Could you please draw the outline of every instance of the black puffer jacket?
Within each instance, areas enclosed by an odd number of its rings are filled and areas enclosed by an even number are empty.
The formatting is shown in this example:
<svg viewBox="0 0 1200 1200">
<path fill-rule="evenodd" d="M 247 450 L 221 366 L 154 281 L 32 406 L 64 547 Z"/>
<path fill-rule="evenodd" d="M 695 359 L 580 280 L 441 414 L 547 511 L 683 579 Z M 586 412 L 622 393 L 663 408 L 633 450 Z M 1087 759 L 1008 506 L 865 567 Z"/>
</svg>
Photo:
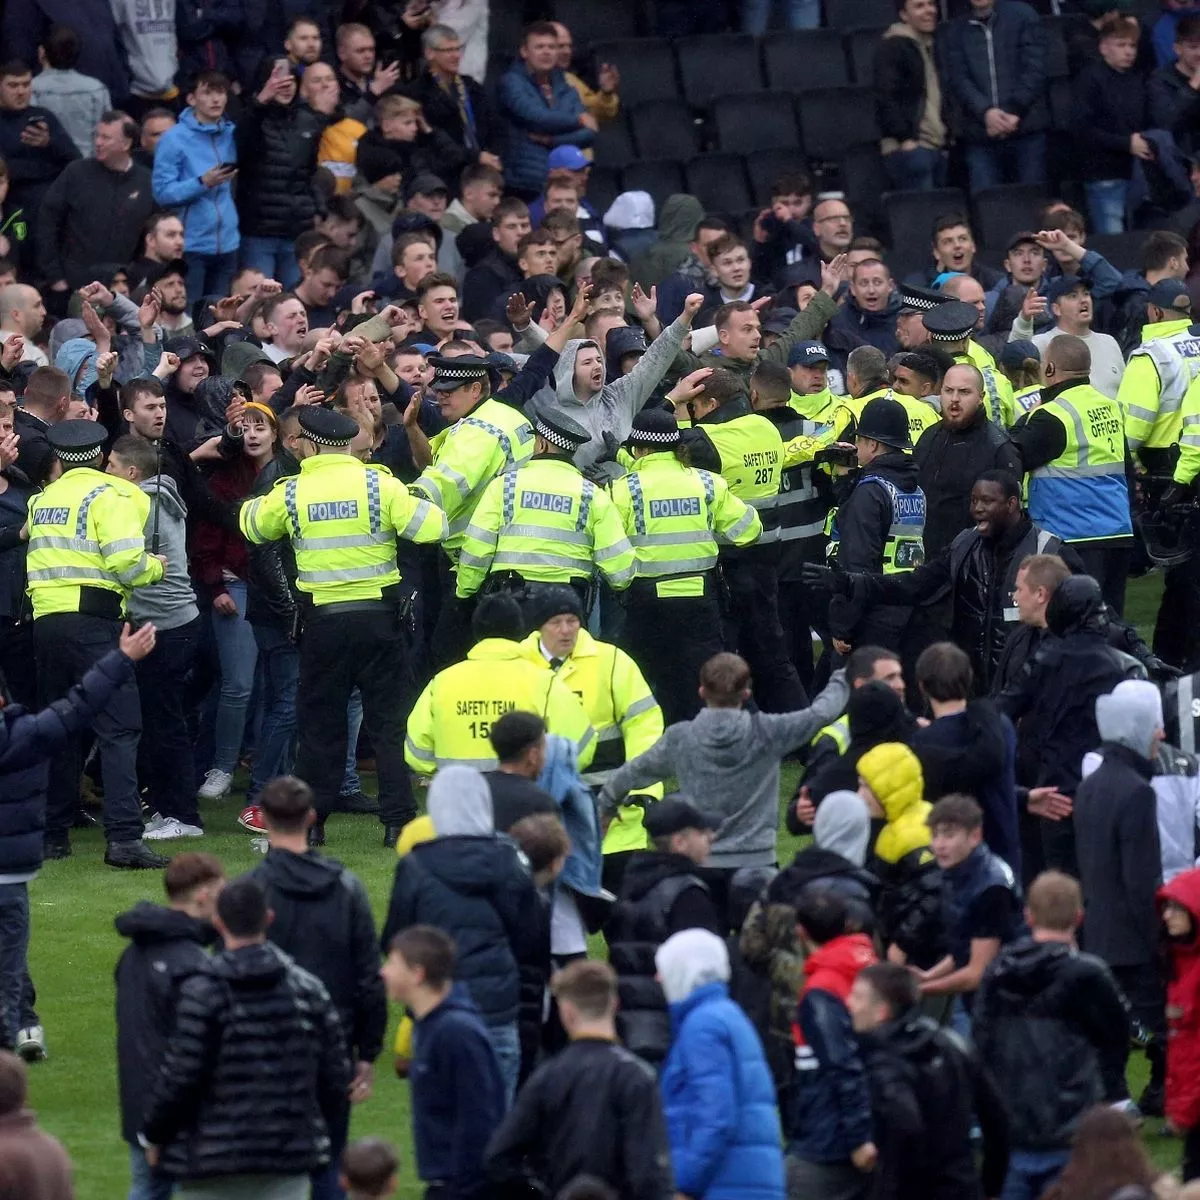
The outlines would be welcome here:
<svg viewBox="0 0 1200 1200">
<path fill-rule="evenodd" d="M 350 1054 L 358 1061 L 373 1062 L 381 1050 L 387 1019 L 386 995 L 379 973 L 378 943 L 369 898 L 361 880 L 339 862 L 314 852 L 300 854 L 272 848 L 252 873 L 266 890 L 269 904 L 275 915 L 269 939 L 324 983 L 338 1011 Z"/>
<path fill-rule="evenodd" d="M 180 911 L 142 901 L 115 919 L 116 932 L 131 941 L 119 959 L 115 970 L 118 1074 L 123 1139 L 135 1144 L 146 1102 L 153 1093 L 174 1021 L 180 986 L 189 976 L 207 970 L 210 962 L 205 946 L 218 938 L 212 927 Z"/>
<path fill-rule="evenodd" d="M 319 139 L 329 119 L 298 100 L 286 107 L 273 102 L 264 106 L 254 100 L 246 109 L 236 128 L 239 167 L 238 200 L 241 236 L 293 239 L 311 227 L 318 205 L 311 181 L 316 168 Z"/>
<path fill-rule="evenodd" d="M 984 974 L 973 1005 L 973 1036 L 980 1055 L 1006 1099 L 1010 1117 L 1012 1146 L 1023 1151 L 1067 1148 L 1081 1115 L 1098 1102 L 1116 1102 L 1127 1097 L 1124 1075 L 1129 1043 L 1129 1023 L 1124 1001 L 1110 971 L 1102 961 L 1062 943 L 1040 942 L 1028 937 L 1005 948 Z"/>
<path fill-rule="evenodd" d="M 174 1179 L 199 1179 L 238 1174 L 306 1174 L 325 1165 L 330 1157 L 329 1121 L 342 1109 L 352 1073 L 335 1007 L 323 985 L 276 947 L 265 942 L 214 955 L 208 971 L 188 978 L 181 987 L 174 1030 L 141 1130 L 152 1145 L 163 1147 L 159 1169 Z"/>
<path fill-rule="evenodd" d="M 299 632 L 299 612 L 295 555 L 290 538 L 248 545 L 248 619 L 252 625 L 275 628 L 295 641 Z M 284 449 L 260 471 L 251 494 L 256 497 L 267 494 L 280 479 L 297 474 L 300 467 L 295 458 Z"/>
<path fill-rule="evenodd" d="M 456 978 L 466 986 L 486 1025 L 497 1026 L 517 1021 L 519 1005 L 519 963 L 538 961 L 542 952 L 540 904 L 533 881 L 514 844 L 506 838 L 491 836 L 448 836 L 420 844 L 398 862 L 381 944 L 385 951 L 395 933 L 416 924 L 429 924 L 449 934 L 457 944 Z"/>
<path fill-rule="evenodd" d="M 617 902 L 605 928 L 611 966 L 617 972 L 619 1001 L 617 1028 L 623 1045 L 645 1060 L 658 1065 L 665 1059 L 671 1040 L 671 1026 L 665 998 L 656 978 L 655 952 L 670 936 L 686 928 L 699 927 L 722 933 L 708 888 L 698 875 L 696 864 L 683 855 L 647 851 L 636 853 L 629 861 Z"/>
</svg>

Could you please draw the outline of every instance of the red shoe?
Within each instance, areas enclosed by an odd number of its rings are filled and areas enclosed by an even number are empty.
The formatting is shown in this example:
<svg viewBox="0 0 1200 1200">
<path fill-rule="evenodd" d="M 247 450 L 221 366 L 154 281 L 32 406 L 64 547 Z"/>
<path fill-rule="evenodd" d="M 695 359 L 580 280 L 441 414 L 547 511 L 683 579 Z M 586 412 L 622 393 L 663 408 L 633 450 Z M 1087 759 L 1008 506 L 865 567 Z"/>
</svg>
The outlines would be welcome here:
<svg viewBox="0 0 1200 1200">
<path fill-rule="evenodd" d="M 260 806 L 248 806 L 243 810 L 238 819 L 238 825 L 244 829 L 256 833 L 265 833 L 267 829 Z"/>
</svg>

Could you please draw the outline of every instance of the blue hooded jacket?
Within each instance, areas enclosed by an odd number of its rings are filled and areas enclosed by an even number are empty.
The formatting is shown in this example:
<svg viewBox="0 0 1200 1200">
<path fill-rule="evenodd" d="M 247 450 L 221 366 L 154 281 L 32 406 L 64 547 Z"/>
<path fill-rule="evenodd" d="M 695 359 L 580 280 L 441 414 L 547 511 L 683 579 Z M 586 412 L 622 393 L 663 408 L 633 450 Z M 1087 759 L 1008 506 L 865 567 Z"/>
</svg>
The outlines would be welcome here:
<svg viewBox="0 0 1200 1200">
<path fill-rule="evenodd" d="M 201 181 L 201 176 L 214 166 L 237 159 L 233 122 L 224 117 L 215 125 L 201 124 L 190 107 L 182 115 L 177 125 L 164 134 L 155 153 L 152 184 L 156 202 L 175 210 L 185 225 L 185 253 L 213 255 L 235 251 L 240 243 L 238 219 L 230 182 L 209 189 Z"/>
<path fill-rule="evenodd" d="M 547 734 L 545 764 L 536 784 L 552 796 L 562 809 L 562 819 L 572 845 L 561 876 L 561 882 L 584 896 L 595 897 L 602 895 L 602 863 L 601 840 L 595 804 L 590 791 L 580 778 L 576 764 L 573 743 L 559 735 Z"/>
<path fill-rule="evenodd" d="M 54 366 L 64 371 L 68 375 L 72 391 L 86 396 L 87 390 L 97 379 L 96 360 L 98 356 L 97 344 L 86 337 L 69 338 L 59 349 L 54 359 Z"/>
</svg>

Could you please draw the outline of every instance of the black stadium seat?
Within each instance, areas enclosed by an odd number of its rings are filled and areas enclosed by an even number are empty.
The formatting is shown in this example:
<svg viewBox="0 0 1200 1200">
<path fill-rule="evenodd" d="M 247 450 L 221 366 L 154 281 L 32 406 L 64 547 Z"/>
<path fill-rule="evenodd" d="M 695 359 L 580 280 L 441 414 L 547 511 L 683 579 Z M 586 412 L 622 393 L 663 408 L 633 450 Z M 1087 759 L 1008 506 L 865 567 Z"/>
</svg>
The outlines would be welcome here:
<svg viewBox="0 0 1200 1200">
<path fill-rule="evenodd" d="M 761 207 L 770 203 L 770 192 L 776 180 L 786 174 L 794 174 L 798 172 L 808 172 L 808 167 L 801 150 L 797 147 L 754 151 L 746 155 L 746 169 L 755 203 Z"/>
<path fill-rule="evenodd" d="M 615 167 L 596 164 L 592 167 L 588 178 L 587 193 L 588 203 L 602 216 L 615 199 L 623 190 L 620 171 Z"/>
<path fill-rule="evenodd" d="M 1047 199 L 1046 188 L 1040 184 L 1008 184 L 982 190 L 972 196 L 974 215 L 973 229 L 981 248 L 991 252 L 992 259 L 1005 251 L 1010 238 L 1019 231 L 1038 228 L 1038 216 Z"/>
<path fill-rule="evenodd" d="M 685 166 L 687 191 L 701 201 L 707 211 L 736 215 L 743 210 L 749 209 L 753 203 L 742 159 L 736 154 L 716 153 L 693 158 Z"/>
<path fill-rule="evenodd" d="M 843 31 L 859 27 L 872 27 L 885 28 L 896 20 L 896 7 L 893 0 L 824 0 L 825 23 L 827 27 Z"/>
<path fill-rule="evenodd" d="M 1068 78 L 1070 73 L 1069 66 L 1068 45 L 1075 30 L 1081 27 L 1085 32 L 1088 27 L 1087 18 L 1081 14 L 1056 16 L 1043 16 L 1041 22 L 1046 51 L 1046 75 L 1048 79 Z"/>
<path fill-rule="evenodd" d="M 587 54 L 592 42 L 600 39 L 633 38 L 637 33 L 635 5 L 628 3 L 609 3 L 597 4 L 595 0 L 552 0 L 553 19 L 566 25 L 572 33 L 576 55 Z M 492 4 L 492 12 L 505 4 Z"/>
<path fill-rule="evenodd" d="M 799 145 L 799 138 L 791 96 L 780 92 L 764 92 L 753 94 L 721 96 L 713 102 L 712 113 L 717 135 L 717 145 L 721 150 L 743 154 L 754 151 Z"/>
<path fill-rule="evenodd" d="M 654 200 L 657 212 L 669 195 L 687 192 L 682 165 L 679 161 L 663 159 L 637 160 L 629 165 L 623 173 L 623 190 L 630 191 L 640 190 L 648 192 Z"/>
<path fill-rule="evenodd" d="M 809 159 L 837 162 L 850 147 L 878 141 L 879 135 L 876 119 L 873 89 L 861 87 L 845 87 L 816 91 L 797 97 L 802 144 Z"/>
<path fill-rule="evenodd" d="M 881 40 L 883 30 L 876 28 L 850 30 L 846 35 L 846 53 L 850 63 L 853 82 L 861 86 L 873 86 L 873 68 L 875 52 Z"/>
<path fill-rule="evenodd" d="M 680 94 L 673 51 L 668 40 L 657 38 L 638 38 L 598 43 L 592 47 L 594 64 L 610 63 L 617 67 L 621 74 L 620 96 L 622 105 L 632 107 L 644 101 L 676 97 Z"/>
<path fill-rule="evenodd" d="M 1141 249 L 1150 231 L 1142 230 L 1115 234 L 1089 234 L 1087 241 L 1087 249 L 1095 251 L 1105 258 L 1119 271 L 1142 270 Z"/>
<path fill-rule="evenodd" d="M 920 254 L 922 259 L 928 257 L 934 223 L 940 217 L 949 213 L 965 213 L 968 208 L 967 197 L 960 188 L 943 188 L 931 190 L 904 190 L 885 193 L 882 200 L 889 233 L 889 241 L 892 248 L 903 254 L 910 249 Z"/>
<path fill-rule="evenodd" d="M 635 157 L 636 153 L 629 126 L 626 110 L 622 108 L 615 119 L 601 123 L 592 146 L 595 164 L 618 168 L 623 167 Z"/>
<path fill-rule="evenodd" d="M 639 155 L 643 158 L 658 159 L 662 158 L 687 159 L 699 150 L 696 125 L 686 104 L 678 99 L 645 102 L 632 110 L 630 117 L 634 141 Z"/>
<path fill-rule="evenodd" d="M 679 38 L 675 44 L 679 62 L 684 97 L 694 108 L 707 108 L 716 96 L 734 91 L 745 92 L 756 91 L 763 88 L 758 46 L 755 37 L 741 34 L 721 34 Z"/>
<path fill-rule="evenodd" d="M 827 87 L 845 86 L 850 82 L 840 33 L 833 29 L 806 30 L 773 32 L 763 42 L 763 56 L 765 80 L 768 88 L 783 91 L 806 91 Z"/>
</svg>

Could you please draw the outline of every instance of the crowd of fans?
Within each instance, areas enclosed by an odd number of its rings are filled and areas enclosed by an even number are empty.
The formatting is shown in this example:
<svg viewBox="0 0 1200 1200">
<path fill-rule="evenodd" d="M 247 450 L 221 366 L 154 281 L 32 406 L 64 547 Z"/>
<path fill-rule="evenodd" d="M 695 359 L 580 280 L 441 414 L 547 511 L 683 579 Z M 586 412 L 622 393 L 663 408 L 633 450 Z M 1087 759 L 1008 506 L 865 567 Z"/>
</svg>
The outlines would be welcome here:
<svg viewBox="0 0 1200 1200">
<path fill-rule="evenodd" d="M 27 960 L 30 882 L 96 816 L 81 787 L 99 795 L 109 867 L 165 870 L 166 906 L 143 902 L 118 917 L 117 1057 L 134 1200 L 387 1196 L 407 1169 L 441 1200 L 536 1194 L 583 1200 L 850 1200 L 855 1197 L 1098 1200 L 1171 1194 L 1137 1139 L 1150 1117 L 1183 1140 L 1183 1184 L 1200 1176 L 1197 680 L 1200 676 L 1200 327 L 1192 323 L 1200 263 L 1200 11 L 1176 0 L 1139 15 L 1123 0 L 1080 0 L 1045 17 L 1020 0 L 899 0 L 872 53 L 873 156 L 894 193 L 879 206 L 856 193 L 847 162 L 812 162 L 787 145 L 755 211 L 720 211 L 688 193 L 588 195 L 627 119 L 621 71 L 540 10 L 505 47 L 486 0 L 260 7 L 242 1 L 8 0 L 0 32 L 0 1042 L 31 1062 L 47 1054 Z M 69 1196 L 69 1164 L 24 1110 L 26 1067 L 0 1051 L 0 1175 L 22 1196 Z M 352 1107 L 371 1097 L 391 1000 L 404 1009 L 394 1060 L 411 1093 L 415 1164 L 349 1132 Z M 652 30 L 664 36 L 818 25 L 816 0 L 722 6 L 658 0 Z M 375 813 L 398 863 L 381 931 L 361 880 L 320 850 L 348 818 Z M 266 857 L 238 880 L 196 845 L 235 814 Z M 1166 586 L 1150 646 L 1124 618 L 1127 580 L 1158 567 Z M 900 241 L 887 205 L 955 181 L 965 207 L 924 206 L 916 240 Z M 812 843 L 780 863 L 780 788 L 785 759 L 803 771 L 783 820 Z M 981 240 L 1006 184 L 1018 185 L 1029 219 Z M 1131 1049 L 1149 1070 L 1135 1099 L 1127 1081 Z M 1076 142 L 1062 154 L 1063 104 Z"/>
</svg>

